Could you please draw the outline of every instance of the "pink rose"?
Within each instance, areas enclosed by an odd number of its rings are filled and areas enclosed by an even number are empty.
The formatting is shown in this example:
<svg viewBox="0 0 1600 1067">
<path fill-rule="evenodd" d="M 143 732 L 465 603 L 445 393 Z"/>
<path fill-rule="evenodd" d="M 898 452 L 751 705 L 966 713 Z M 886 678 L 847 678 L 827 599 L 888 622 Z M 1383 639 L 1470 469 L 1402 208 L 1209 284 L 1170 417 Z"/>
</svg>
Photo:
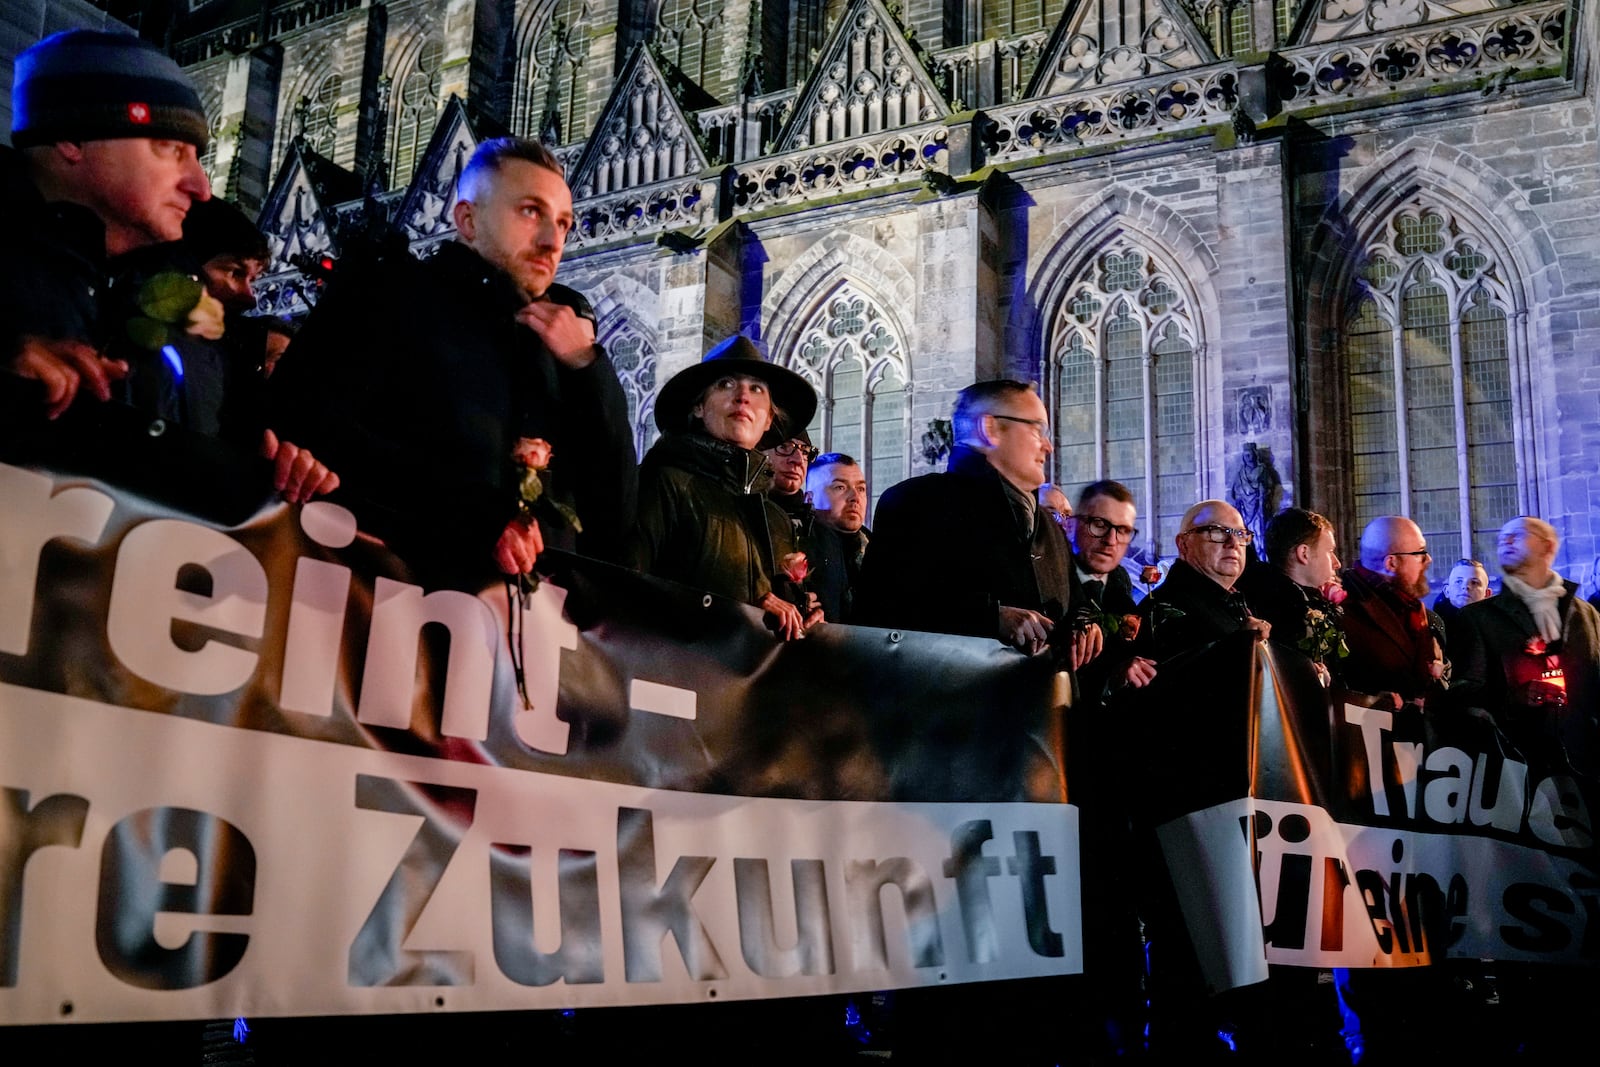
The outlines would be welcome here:
<svg viewBox="0 0 1600 1067">
<path fill-rule="evenodd" d="M 1142 568 L 1141 575 L 1141 583 L 1150 586 L 1160 582 L 1163 576 L 1160 567 L 1153 565 L 1147 565 Z"/>
<path fill-rule="evenodd" d="M 808 561 L 804 552 L 795 552 L 784 555 L 780 562 L 780 568 L 789 579 L 797 584 L 804 583 L 808 573 Z"/>
<path fill-rule="evenodd" d="M 1341 605 L 1347 599 L 1348 593 L 1336 578 L 1322 586 L 1319 591 L 1321 596 L 1330 603 L 1336 606 Z"/>
<path fill-rule="evenodd" d="M 535 470 L 543 470 L 548 467 L 554 450 L 549 442 L 541 438 L 519 438 L 513 449 L 512 458 L 518 465 Z"/>
<path fill-rule="evenodd" d="M 1137 638 L 1141 624 L 1140 616 L 1131 614 L 1121 616 L 1119 623 L 1119 635 L 1131 641 Z"/>
</svg>

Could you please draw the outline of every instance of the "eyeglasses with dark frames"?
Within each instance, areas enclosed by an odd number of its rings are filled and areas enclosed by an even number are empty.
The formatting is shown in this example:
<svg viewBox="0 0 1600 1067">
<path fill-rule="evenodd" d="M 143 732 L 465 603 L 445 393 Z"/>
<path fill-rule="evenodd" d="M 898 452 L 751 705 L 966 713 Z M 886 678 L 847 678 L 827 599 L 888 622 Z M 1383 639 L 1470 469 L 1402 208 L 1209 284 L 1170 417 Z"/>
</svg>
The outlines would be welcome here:
<svg viewBox="0 0 1600 1067">
<path fill-rule="evenodd" d="M 1005 421 L 1026 425 L 1032 428 L 1035 434 L 1042 440 L 1049 440 L 1050 435 L 1048 421 L 994 413 L 990 413 L 993 418 Z"/>
<path fill-rule="evenodd" d="M 1246 528 L 1234 528 L 1216 524 L 1207 524 L 1194 527 L 1184 533 L 1198 535 L 1208 542 L 1218 544 L 1224 544 L 1231 540 L 1244 544 L 1250 544 L 1254 537 L 1253 532 Z"/>
<path fill-rule="evenodd" d="M 794 440 L 788 440 L 774 447 L 774 451 L 778 454 L 786 457 L 791 456 L 798 452 L 802 454 L 809 460 L 819 454 L 819 449 Z"/>
<path fill-rule="evenodd" d="M 1075 521 L 1079 528 L 1086 530 L 1095 537 L 1130 542 L 1138 534 L 1138 528 L 1115 524 L 1106 519 L 1096 516 L 1078 517 Z"/>
<path fill-rule="evenodd" d="M 1431 558 L 1431 552 L 1425 547 L 1417 550 L 1402 552 L 1391 552 L 1387 555 L 1398 557 L 1427 557 Z"/>
</svg>

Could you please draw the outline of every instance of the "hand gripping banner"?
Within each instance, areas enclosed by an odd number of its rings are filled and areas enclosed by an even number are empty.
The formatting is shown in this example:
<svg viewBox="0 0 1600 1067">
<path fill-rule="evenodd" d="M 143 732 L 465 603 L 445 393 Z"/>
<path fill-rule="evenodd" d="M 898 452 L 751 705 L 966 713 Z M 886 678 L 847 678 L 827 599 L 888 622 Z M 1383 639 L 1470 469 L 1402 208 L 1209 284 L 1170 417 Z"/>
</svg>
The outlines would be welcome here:
<svg viewBox="0 0 1600 1067">
<path fill-rule="evenodd" d="M 575 557 L 550 557 L 519 634 L 529 707 L 513 682 L 506 590 L 425 589 L 338 504 L 260 504 L 261 465 L 226 462 L 104 410 L 85 424 L 7 440 L 0 466 L 0 1023 L 495 1010 L 751 999 L 1067 974 L 1081 969 L 1075 809 L 1064 804 L 1057 676 L 993 642 L 827 625 L 793 644 L 774 641 L 753 610 Z"/>
</svg>

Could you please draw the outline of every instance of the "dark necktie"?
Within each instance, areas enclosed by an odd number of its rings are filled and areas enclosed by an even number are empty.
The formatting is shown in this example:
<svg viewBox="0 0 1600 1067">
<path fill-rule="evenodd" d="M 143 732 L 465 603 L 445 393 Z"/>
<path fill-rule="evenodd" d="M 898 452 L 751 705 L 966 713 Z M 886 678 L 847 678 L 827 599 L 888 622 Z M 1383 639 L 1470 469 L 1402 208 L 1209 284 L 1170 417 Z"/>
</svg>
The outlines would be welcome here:
<svg viewBox="0 0 1600 1067">
<path fill-rule="evenodd" d="M 1099 579 L 1092 579 L 1084 582 L 1083 587 L 1086 597 L 1091 604 L 1098 608 L 1103 604 L 1104 581 Z"/>
</svg>

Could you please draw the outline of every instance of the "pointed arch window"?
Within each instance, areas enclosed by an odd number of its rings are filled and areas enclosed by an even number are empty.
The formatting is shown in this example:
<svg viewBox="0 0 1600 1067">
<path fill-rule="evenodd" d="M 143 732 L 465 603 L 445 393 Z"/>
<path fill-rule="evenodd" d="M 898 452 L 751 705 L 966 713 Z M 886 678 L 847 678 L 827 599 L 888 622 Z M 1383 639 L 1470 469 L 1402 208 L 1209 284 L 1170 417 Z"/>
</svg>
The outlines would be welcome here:
<svg viewBox="0 0 1600 1067">
<path fill-rule="evenodd" d="M 395 87 L 393 103 L 393 130 L 390 144 L 391 170 L 391 186 L 398 188 L 409 183 L 433 130 L 438 115 L 445 49 L 441 39 L 431 38 L 424 41 L 418 51 L 415 64 L 400 78 Z"/>
<path fill-rule="evenodd" d="M 705 86 L 717 78 L 721 57 L 723 21 L 723 0 L 666 0 L 660 7 L 658 18 L 658 40 L 665 54 L 675 66 L 698 85 Z"/>
<path fill-rule="evenodd" d="M 1175 552 L 1174 538 L 1184 510 L 1198 498 L 1198 475 L 1195 356 L 1197 331 L 1188 302 L 1175 278 L 1146 248 L 1120 240 L 1082 270 L 1067 292 L 1053 319 L 1048 344 L 1047 400 L 1055 429 L 1054 480 L 1072 497 L 1089 482 L 1109 477 L 1125 484 L 1135 494 L 1145 549 L 1159 555 Z"/>
<path fill-rule="evenodd" d="M 301 99 L 299 107 L 302 115 L 302 128 L 307 144 L 312 150 L 329 159 L 333 159 L 337 145 L 337 112 L 343 87 L 343 78 L 338 72 L 326 74 L 320 79 L 311 95 Z"/>
<path fill-rule="evenodd" d="M 548 17 L 525 28 L 519 46 L 516 77 L 513 92 L 513 129 L 520 135 L 554 145 L 580 141 L 586 136 L 588 122 L 585 65 L 588 57 L 592 19 L 589 0 L 557 0 L 548 7 Z"/>
<path fill-rule="evenodd" d="M 808 428 L 814 442 L 823 452 L 842 452 L 855 458 L 866 472 L 873 508 L 884 490 L 909 476 L 910 441 L 908 370 L 905 345 L 879 304 L 871 296 L 846 281 L 815 309 L 799 334 L 801 340 L 788 364 L 810 382 L 819 394 L 818 412 Z"/>
<path fill-rule="evenodd" d="M 1505 271 L 1482 240 L 1447 210 L 1419 198 L 1398 209 L 1366 250 L 1347 311 L 1342 342 L 1349 411 L 1349 442 L 1354 525 L 1357 531 L 1378 515 L 1402 513 L 1418 523 L 1436 559 L 1490 556 L 1499 527 L 1519 512 L 1508 315 L 1514 305 Z"/>
</svg>

